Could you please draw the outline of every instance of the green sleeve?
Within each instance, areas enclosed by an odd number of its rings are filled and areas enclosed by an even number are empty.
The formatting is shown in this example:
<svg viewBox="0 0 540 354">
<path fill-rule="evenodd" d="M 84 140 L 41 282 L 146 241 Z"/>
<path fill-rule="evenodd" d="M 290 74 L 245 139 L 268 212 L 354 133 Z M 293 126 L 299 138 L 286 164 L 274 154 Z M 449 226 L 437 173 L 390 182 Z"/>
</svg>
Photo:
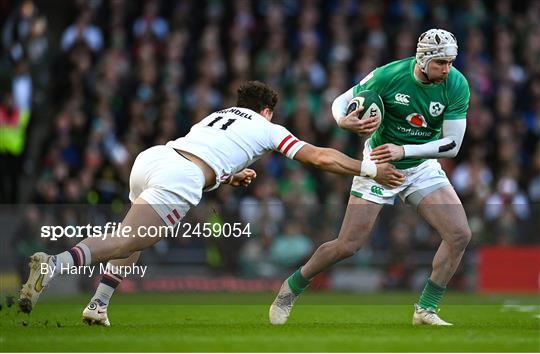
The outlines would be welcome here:
<svg viewBox="0 0 540 354">
<path fill-rule="evenodd" d="M 458 76 L 454 83 L 450 88 L 448 96 L 450 103 L 447 109 L 444 114 L 444 120 L 452 120 L 465 119 L 469 105 L 470 93 L 469 86 L 466 79 L 462 74 L 458 72 Z"/>
<path fill-rule="evenodd" d="M 356 97 L 359 92 L 366 90 L 373 90 L 380 94 L 383 88 L 385 81 L 382 77 L 383 75 L 382 68 L 376 68 L 361 80 L 353 89 L 353 96 Z"/>
</svg>

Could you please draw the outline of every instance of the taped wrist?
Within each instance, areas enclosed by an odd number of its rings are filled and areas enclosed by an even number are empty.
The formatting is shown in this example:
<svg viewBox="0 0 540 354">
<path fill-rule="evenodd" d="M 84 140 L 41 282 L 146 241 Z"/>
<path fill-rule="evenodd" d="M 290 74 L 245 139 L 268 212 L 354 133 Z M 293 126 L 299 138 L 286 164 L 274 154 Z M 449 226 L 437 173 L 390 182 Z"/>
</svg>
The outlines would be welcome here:
<svg viewBox="0 0 540 354">
<path fill-rule="evenodd" d="M 361 163 L 361 167 L 360 176 L 370 177 L 371 178 L 375 178 L 377 174 L 377 167 L 375 162 L 370 160 L 363 160 Z"/>
</svg>

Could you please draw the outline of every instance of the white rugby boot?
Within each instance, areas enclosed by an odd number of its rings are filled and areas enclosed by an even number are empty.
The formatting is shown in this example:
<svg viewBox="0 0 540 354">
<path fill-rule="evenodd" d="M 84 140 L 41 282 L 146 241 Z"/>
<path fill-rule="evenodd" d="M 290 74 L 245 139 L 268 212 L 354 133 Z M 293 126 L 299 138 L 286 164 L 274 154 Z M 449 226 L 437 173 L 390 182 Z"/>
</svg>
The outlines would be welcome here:
<svg viewBox="0 0 540 354">
<path fill-rule="evenodd" d="M 18 302 L 20 310 L 25 313 L 30 313 L 36 305 L 40 295 L 47 286 L 54 275 L 54 269 L 56 261 L 56 257 L 42 252 L 37 252 L 31 256 L 29 264 L 30 272 L 27 282 L 22 287 Z"/>
<path fill-rule="evenodd" d="M 288 284 L 288 280 L 285 280 L 280 289 L 279 292 L 271 306 L 269 312 L 269 319 L 271 324 L 276 325 L 281 325 L 286 323 L 292 309 L 294 303 L 298 297 L 298 296 L 293 293 Z"/>
<path fill-rule="evenodd" d="M 83 311 L 82 316 L 82 321 L 89 325 L 99 325 L 108 327 L 110 324 L 107 313 L 107 305 L 98 299 L 93 299 L 86 307 Z"/>
<path fill-rule="evenodd" d="M 412 324 L 415 325 L 422 325 L 445 326 L 452 326 L 453 324 L 447 322 L 441 319 L 438 315 L 436 310 L 432 309 L 426 309 L 422 308 L 417 304 L 415 304 L 415 311 L 413 315 Z"/>
</svg>

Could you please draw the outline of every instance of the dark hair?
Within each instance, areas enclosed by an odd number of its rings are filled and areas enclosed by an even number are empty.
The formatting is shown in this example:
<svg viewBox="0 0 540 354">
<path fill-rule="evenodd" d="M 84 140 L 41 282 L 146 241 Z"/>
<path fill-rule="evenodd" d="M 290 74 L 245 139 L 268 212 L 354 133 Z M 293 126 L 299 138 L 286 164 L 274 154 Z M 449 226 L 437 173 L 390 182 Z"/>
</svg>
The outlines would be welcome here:
<svg viewBox="0 0 540 354">
<path fill-rule="evenodd" d="M 250 109 L 258 113 L 267 108 L 273 111 L 278 100 L 278 96 L 277 92 L 267 85 L 258 81 L 249 81 L 242 84 L 237 91 L 237 106 Z"/>
</svg>

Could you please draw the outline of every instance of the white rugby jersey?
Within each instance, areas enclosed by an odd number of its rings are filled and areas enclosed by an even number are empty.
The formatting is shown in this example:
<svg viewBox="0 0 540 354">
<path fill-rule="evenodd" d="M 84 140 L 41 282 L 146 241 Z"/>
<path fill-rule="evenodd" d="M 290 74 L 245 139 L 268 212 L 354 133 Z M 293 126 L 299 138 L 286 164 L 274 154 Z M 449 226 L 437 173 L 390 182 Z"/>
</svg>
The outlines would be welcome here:
<svg viewBox="0 0 540 354">
<path fill-rule="evenodd" d="M 247 108 L 232 107 L 211 114 L 193 126 L 186 136 L 167 143 L 166 145 L 173 148 L 186 151 L 202 159 L 213 169 L 216 175 L 216 184 L 206 190 L 213 190 L 235 173 L 240 171 L 250 165 L 267 152 L 274 150 L 280 152 L 292 160 L 295 155 L 306 143 L 297 139 L 286 128 L 270 122 L 259 114 Z"/>
</svg>

